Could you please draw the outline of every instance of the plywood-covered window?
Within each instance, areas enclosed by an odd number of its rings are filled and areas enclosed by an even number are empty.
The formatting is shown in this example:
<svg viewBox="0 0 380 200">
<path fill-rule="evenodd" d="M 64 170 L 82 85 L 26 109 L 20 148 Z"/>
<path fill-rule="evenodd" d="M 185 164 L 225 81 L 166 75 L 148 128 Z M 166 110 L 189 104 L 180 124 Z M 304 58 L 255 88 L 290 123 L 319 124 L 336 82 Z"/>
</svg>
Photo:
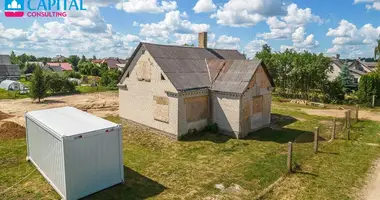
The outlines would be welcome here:
<svg viewBox="0 0 380 200">
<path fill-rule="evenodd" d="M 253 102 L 252 106 L 253 104 L 252 112 L 253 116 L 255 114 L 262 113 L 263 111 L 263 96 L 258 96 L 260 97 L 254 97 L 252 101 L 253 101 Z"/>
<path fill-rule="evenodd" d="M 154 118 L 155 120 L 167 123 L 169 123 L 169 101 L 168 97 L 154 96 L 153 102 L 154 104 L 154 108 L 153 112 Z"/>
<path fill-rule="evenodd" d="M 139 61 L 137 64 L 138 67 L 137 72 L 137 79 L 140 81 L 146 80 L 144 81 L 150 82 L 151 80 L 151 67 L 150 63 L 149 63 L 145 61 Z"/>
<path fill-rule="evenodd" d="M 209 109 L 208 96 L 202 96 L 198 97 L 190 97 L 185 99 L 186 117 L 187 122 L 192 122 L 197 121 L 208 118 Z"/>
<path fill-rule="evenodd" d="M 249 100 L 245 102 L 243 106 L 243 119 L 248 119 L 251 115 L 251 108 L 250 104 L 251 105 Z"/>
</svg>

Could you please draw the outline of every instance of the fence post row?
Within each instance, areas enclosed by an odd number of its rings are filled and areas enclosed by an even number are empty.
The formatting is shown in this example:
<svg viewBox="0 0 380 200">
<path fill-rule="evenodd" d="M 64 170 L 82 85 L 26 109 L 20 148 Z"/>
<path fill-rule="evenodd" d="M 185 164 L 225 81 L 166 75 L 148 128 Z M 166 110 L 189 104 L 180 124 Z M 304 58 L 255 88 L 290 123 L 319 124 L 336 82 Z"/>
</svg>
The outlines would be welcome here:
<svg viewBox="0 0 380 200">
<path fill-rule="evenodd" d="M 372 106 L 374 109 L 375 105 L 376 95 L 373 95 L 372 98 Z"/>
<path fill-rule="evenodd" d="M 359 118 L 359 106 L 360 105 L 356 104 L 356 117 L 355 115 L 356 118 L 355 123 L 357 123 Z"/>
<path fill-rule="evenodd" d="M 292 167 L 292 148 L 293 150 L 292 146 L 292 142 L 289 142 L 288 145 L 288 151 L 287 164 L 288 172 L 291 173 L 293 172 Z"/>
<path fill-rule="evenodd" d="M 315 133 L 314 136 L 314 153 L 317 153 L 318 151 L 318 143 L 319 131 L 319 127 L 316 127 Z"/>
</svg>

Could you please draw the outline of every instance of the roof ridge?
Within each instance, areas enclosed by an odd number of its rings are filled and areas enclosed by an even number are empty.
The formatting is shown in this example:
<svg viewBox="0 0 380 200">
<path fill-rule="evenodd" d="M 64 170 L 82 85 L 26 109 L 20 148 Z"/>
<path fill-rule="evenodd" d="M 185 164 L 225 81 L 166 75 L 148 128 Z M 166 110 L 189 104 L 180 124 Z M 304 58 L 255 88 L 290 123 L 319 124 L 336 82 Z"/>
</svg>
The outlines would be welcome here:
<svg viewBox="0 0 380 200">
<path fill-rule="evenodd" d="M 226 49 L 210 48 L 205 48 L 193 46 L 183 46 L 179 45 L 165 44 L 150 43 L 146 42 L 140 42 L 145 45 L 145 44 L 152 45 L 162 46 L 173 47 L 188 48 L 200 49 L 204 49 L 209 50 L 209 49 L 214 50 L 232 51 L 238 51 L 240 53 L 237 49 Z"/>
</svg>

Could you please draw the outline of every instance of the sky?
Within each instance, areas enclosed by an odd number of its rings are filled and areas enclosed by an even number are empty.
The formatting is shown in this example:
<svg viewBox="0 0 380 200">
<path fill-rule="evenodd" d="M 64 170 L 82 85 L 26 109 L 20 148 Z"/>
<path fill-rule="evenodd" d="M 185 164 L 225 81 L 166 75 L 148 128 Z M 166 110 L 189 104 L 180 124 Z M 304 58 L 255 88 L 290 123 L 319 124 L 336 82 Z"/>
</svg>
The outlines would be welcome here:
<svg viewBox="0 0 380 200">
<path fill-rule="evenodd" d="M 374 48 L 376 41 L 380 35 L 380 0 L 230 0 L 91 0 L 83 0 L 83 5 L 87 10 L 78 11 L 74 10 L 67 11 L 67 17 L 52 17 L 48 18 L 36 17 L 10 18 L 4 16 L 6 0 L 0 0 L 0 54 L 8 54 L 13 50 L 17 54 L 25 53 L 40 56 L 70 55 L 74 54 L 79 55 L 102 57 L 114 57 L 127 58 L 132 54 L 139 42 L 182 45 L 187 44 L 197 45 L 197 34 L 204 31 L 208 32 L 208 46 L 212 48 L 236 49 L 250 57 L 254 57 L 255 53 L 261 50 L 262 44 L 269 44 L 274 51 L 283 51 L 288 48 L 298 51 L 305 50 L 330 56 L 340 54 L 342 58 L 373 57 Z M 27 4 L 38 5 L 42 0 L 24 0 L 25 9 Z"/>
</svg>

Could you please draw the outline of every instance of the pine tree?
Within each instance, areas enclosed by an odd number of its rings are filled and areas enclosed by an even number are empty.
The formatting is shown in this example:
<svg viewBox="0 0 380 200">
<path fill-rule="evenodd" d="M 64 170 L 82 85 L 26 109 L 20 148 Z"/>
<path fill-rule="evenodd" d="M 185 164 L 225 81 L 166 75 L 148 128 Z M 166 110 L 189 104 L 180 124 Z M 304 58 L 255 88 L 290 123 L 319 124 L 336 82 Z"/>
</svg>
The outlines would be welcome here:
<svg viewBox="0 0 380 200">
<path fill-rule="evenodd" d="M 38 66 L 37 66 L 33 73 L 31 81 L 30 90 L 30 94 L 31 98 L 36 99 L 38 99 L 39 104 L 42 98 L 46 97 L 48 88 L 47 79 L 44 73 L 40 67 Z"/>
<path fill-rule="evenodd" d="M 343 66 L 338 78 L 341 82 L 343 87 L 343 91 L 346 93 L 349 93 L 353 91 L 356 86 L 355 82 L 354 81 L 354 77 L 350 72 L 347 64 L 343 65 Z"/>
</svg>

